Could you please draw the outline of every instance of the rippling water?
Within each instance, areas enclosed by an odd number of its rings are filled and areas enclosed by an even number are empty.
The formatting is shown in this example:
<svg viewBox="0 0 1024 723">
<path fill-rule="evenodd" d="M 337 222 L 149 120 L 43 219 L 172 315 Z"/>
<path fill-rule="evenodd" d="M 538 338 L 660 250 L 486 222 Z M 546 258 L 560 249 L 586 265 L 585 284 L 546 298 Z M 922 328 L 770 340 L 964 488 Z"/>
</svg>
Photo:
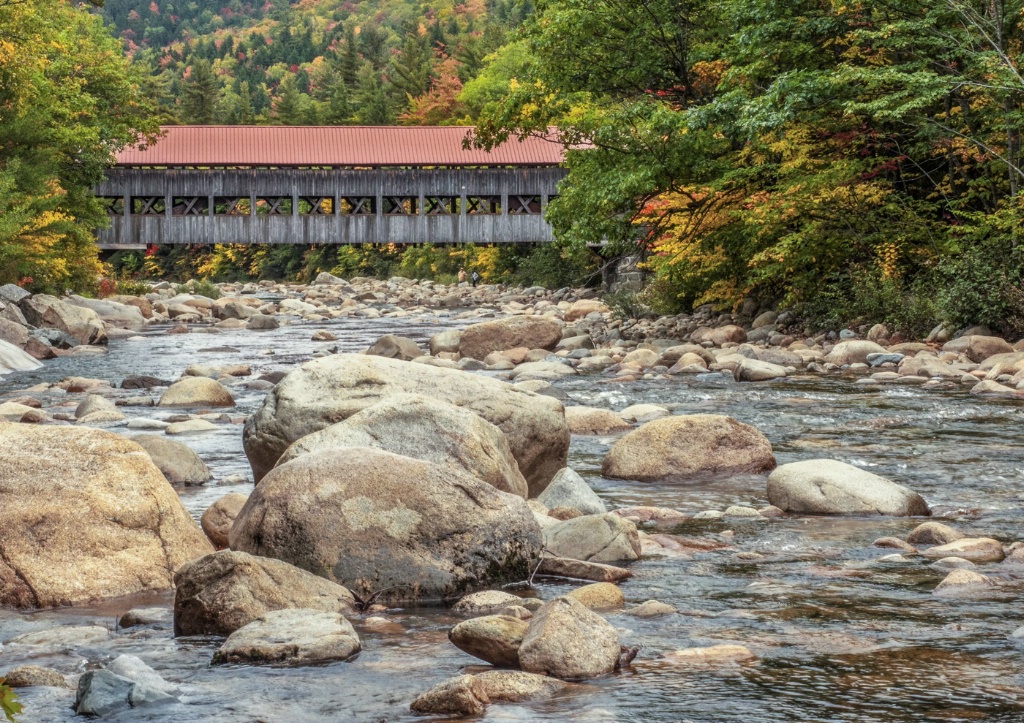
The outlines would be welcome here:
<svg viewBox="0 0 1024 723">
<path fill-rule="evenodd" d="M 981 570 L 1002 582 L 999 592 L 981 600 L 936 599 L 929 593 L 944 575 L 919 558 L 890 564 L 877 559 L 895 551 L 872 548 L 872 539 L 909 532 L 915 520 L 811 517 L 768 520 L 689 521 L 676 532 L 729 543 L 730 547 L 689 558 L 660 557 L 633 564 L 634 577 L 621 585 L 630 605 L 654 598 L 678 607 L 681 615 L 645 620 L 614 614 L 607 616 L 620 630 L 623 643 L 642 647 L 630 671 L 590 682 L 584 691 L 532 704 L 492 705 L 481 720 L 491 721 L 810 722 L 1024 721 L 1024 648 L 1007 637 L 1024 622 L 1020 584 L 993 565 Z M 1024 448 L 1020 443 L 1021 403 L 974 399 L 957 386 L 941 389 L 891 387 L 869 390 L 841 378 L 796 377 L 773 383 L 739 384 L 714 376 L 608 384 L 605 376 L 593 375 L 559 383 L 575 403 L 619 409 L 638 402 L 662 403 L 677 413 L 726 413 L 761 429 L 770 438 L 780 463 L 825 456 L 856 464 L 914 488 L 963 532 L 1012 541 L 1022 537 Z M 173 639 L 168 627 L 130 630 L 103 644 L 68 651 L 42 652 L 9 646 L 0 653 L 0 671 L 28 661 L 76 673 L 126 652 L 139 656 L 182 689 L 182 705 L 127 711 L 113 720 L 154 721 L 413 721 L 407 706 L 419 692 L 480 662 L 450 646 L 445 635 L 456 619 L 439 609 L 408 609 L 388 613 L 402 631 L 370 632 L 355 619 L 365 650 L 353 661 L 317 667 L 208 666 L 218 638 Z M 105 358 L 61 358 L 38 371 L 0 378 L 0 394 L 72 375 L 119 379 L 130 373 L 176 378 L 189 363 L 251 363 L 256 373 L 289 369 L 329 346 L 356 352 L 387 331 L 424 339 L 455 318 L 411 317 L 290 325 L 273 332 L 164 335 L 114 342 Z M 613 437 L 574 437 L 569 461 L 612 507 L 646 503 L 690 512 L 766 503 L 764 477 L 750 476 L 682 485 L 636 483 L 600 477 L 600 463 Z M 194 517 L 224 493 L 252 489 L 235 476 L 250 474 L 241 446 L 241 424 L 227 424 L 218 431 L 185 437 L 211 467 L 216 480 L 205 486 L 178 490 Z M 103 624 L 113 629 L 118 615 L 135 605 L 171 605 L 169 594 L 31 614 L 0 611 L 0 641 L 28 631 L 69 624 Z M 670 666 L 661 656 L 678 648 L 737 642 L 757 652 L 757 662 L 701 669 Z M 24 721 L 71 721 L 72 691 L 38 688 L 23 691 Z M 239 416 L 257 408 L 265 393 L 235 388 Z M 328 328 L 340 338 L 330 345 L 308 341 L 316 328 Z M 165 410 L 125 406 L 128 416 L 167 417 Z M 534 593 L 548 599 L 569 587 L 544 581 Z M 737 552 L 759 552 L 759 561 L 737 559 Z M 46 400 L 58 404 L 62 391 Z"/>
</svg>

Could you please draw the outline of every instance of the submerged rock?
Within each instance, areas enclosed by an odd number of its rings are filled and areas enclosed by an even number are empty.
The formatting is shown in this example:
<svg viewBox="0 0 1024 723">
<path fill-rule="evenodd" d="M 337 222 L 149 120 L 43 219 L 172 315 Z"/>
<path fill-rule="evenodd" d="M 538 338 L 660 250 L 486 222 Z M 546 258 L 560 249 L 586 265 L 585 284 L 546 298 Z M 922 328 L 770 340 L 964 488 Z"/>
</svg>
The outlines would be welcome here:
<svg viewBox="0 0 1024 723">
<path fill-rule="evenodd" d="M 998 562 L 1004 560 L 1004 553 L 1002 545 L 999 541 L 989 538 L 961 538 L 949 543 L 924 550 L 922 554 L 930 559 L 939 559 L 949 557 L 958 557 L 975 563 Z"/>
<path fill-rule="evenodd" d="M 690 665 L 701 665 L 748 661 L 757 657 L 746 646 L 732 644 L 722 644 L 713 646 L 682 649 L 666 655 L 666 659 L 675 664 Z"/>
</svg>

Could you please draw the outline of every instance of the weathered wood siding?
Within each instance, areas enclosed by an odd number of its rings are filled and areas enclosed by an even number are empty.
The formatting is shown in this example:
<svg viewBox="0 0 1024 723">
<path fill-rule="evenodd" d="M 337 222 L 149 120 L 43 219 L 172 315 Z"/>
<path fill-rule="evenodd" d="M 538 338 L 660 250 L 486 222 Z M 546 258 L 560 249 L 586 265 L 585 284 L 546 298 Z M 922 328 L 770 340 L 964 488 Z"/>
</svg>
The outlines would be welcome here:
<svg viewBox="0 0 1024 723">
<path fill-rule="evenodd" d="M 100 245 L 108 248 L 144 244 L 268 243 L 281 244 L 413 243 L 541 243 L 553 240 L 551 229 L 540 213 L 509 214 L 511 196 L 540 196 L 544 209 L 567 171 L 558 167 L 531 168 L 435 169 L 228 169 L 198 170 L 139 168 L 114 168 L 108 174 L 107 180 L 94 190 L 97 196 L 124 198 L 124 213 L 112 217 L 112 225 L 97 234 Z M 216 215 L 213 200 L 218 197 L 255 199 L 273 197 L 292 199 L 291 214 Z M 385 197 L 410 197 L 417 200 L 416 215 L 390 215 L 383 213 Z M 467 198 L 500 197 L 501 214 L 467 214 Z M 452 197 L 460 199 L 458 213 L 427 215 L 425 199 L 431 197 Z M 159 215 L 133 215 L 132 198 L 165 198 L 166 210 Z M 208 198 L 201 215 L 174 216 L 173 198 Z M 346 197 L 362 197 L 374 199 L 373 214 L 344 214 L 339 200 Z M 298 198 L 331 198 L 331 215 L 299 213 Z"/>
</svg>

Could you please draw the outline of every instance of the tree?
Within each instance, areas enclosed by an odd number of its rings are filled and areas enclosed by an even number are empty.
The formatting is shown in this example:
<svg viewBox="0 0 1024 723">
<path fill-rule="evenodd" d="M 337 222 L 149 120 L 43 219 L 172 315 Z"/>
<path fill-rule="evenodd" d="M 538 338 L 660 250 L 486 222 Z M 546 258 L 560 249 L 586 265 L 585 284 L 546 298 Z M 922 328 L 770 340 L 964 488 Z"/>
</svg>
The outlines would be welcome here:
<svg viewBox="0 0 1024 723">
<path fill-rule="evenodd" d="M 421 36 L 416 30 L 407 33 L 401 50 L 392 63 L 392 82 L 398 101 L 404 103 L 424 93 L 429 89 L 432 78 L 432 53 L 426 36 Z"/>
<path fill-rule="evenodd" d="M 351 123 L 353 115 L 353 107 L 351 102 L 349 90 L 342 76 L 337 74 L 327 88 L 327 100 L 322 115 L 324 123 L 332 125 L 346 125 Z"/>
<path fill-rule="evenodd" d="M 301 125 L 308 123 L 310 111 L 310 98 L 299 90 L 297 78 L 293 75 L 288 75 L 281 81 L 277 97 L 273 100 L 272 117 L 277 124 L 284 125 Z"/>
<path fill-rule="evenodd" d="M 368 62 L 360 72 L 356 93 L 354 119 L 360 125 L 386 125 L 391 122 L 392 118 L 386 93 L 380 81 L 379 74 Z"/>
<path fill-rule="evenodd" d="M 181 117 L 188 123 L 200 125 L 206 125 L 216 123 L 219 114 L 221 99 L 221 86 L 209 63 L 205 60 L 196 60 L 187 70 L 187 74 L 184 78 L 181 106 Z"/>
<path fill-rule="evenodd" d="M 92 196 L 92 188 L 101 181 L 116 151 L 156 132 L 151 109 L 140 93 L 141 75 L 126 62 L 120 42 L 112 38 L 100 19 L 85 9 L 57 0 L 36 0 L 31 3 L 0 3 L 0 266 L 0 283 L 23 282 L 34 290 L 89 289 L 95 285 L 99 268 L 93 230 L 108 222 L 102 202 Z"/>
<path fill-rule="evenodd" d="M 425 93 L 411 100 L 409 110 L 398 117 L 400 123 L 406 125 L 443 125 L 458 122 L 463 112 L 460 96 L 463 89 L 458 73 L 460 63 L 453 58 L 447 58 L 437 68 L 437 78 L 432 81 L 430 89 Z"/>
</svg>

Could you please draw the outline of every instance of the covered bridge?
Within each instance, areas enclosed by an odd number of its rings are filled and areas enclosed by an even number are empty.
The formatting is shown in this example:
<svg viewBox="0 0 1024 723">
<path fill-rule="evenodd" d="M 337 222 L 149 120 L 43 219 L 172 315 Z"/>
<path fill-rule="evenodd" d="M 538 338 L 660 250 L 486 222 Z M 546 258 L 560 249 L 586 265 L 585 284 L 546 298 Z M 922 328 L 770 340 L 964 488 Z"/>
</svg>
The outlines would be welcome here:
<svg viewBox="0 0 1024 723">
<path fill-rule="evenodd" d="M 98 233 L 100 247 L 110 249 L 150 244 L 270 243 L 287 244 L 410 243 L 540 243 L 552 240 L 552 232 L 542 215 L 565 173 L 562 146 L 541 138 L 509 141 L 489 152 L 465 147 L 471 127 L 292 127 L 270 126 L 174 126 L 163 128 L 161 137 L 149 147 L 125 149 L 95 193 L 105 201 L 113 223 Z"/>
</svg>

